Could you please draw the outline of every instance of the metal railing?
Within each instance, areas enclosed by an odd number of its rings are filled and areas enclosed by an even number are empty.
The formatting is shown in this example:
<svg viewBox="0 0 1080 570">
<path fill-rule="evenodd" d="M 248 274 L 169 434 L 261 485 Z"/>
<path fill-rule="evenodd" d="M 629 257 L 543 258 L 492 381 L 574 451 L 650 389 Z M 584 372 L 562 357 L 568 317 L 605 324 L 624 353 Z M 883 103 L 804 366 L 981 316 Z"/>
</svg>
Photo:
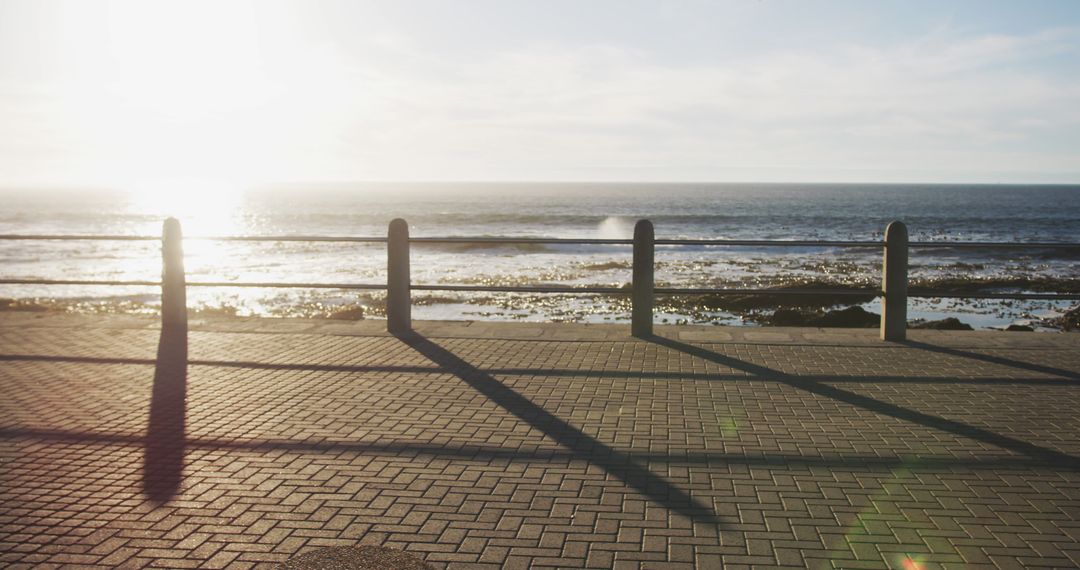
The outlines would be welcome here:
<svg viewBox="0 0 1080 570">
<path fill-rule="evenodd" d="M 881 338 L 885 340 L 904 340 L 906 333 L 907 298 L 963 298 L 1017 300 L 1080 300 L 1080 294 L 1020 293 L 963 293 L 908 288 L 908 249 L 960 248 L 1019 249 L 1080 249 L 1079 243 L 1027 242 L 909 242 L 906 227 L 900 221 L 889 224 L 883 241 L 763 240 L 704 239 L 655 239 L 653 225 L 649 220 L 638 220 L 633 239 L 494 237 L 409 237 L 407 222 L 400 219 L 391 221 L 387 237 L 320 236 L 194 236 L 186 239 L 246 242 L 330 242 L 387 244 L 388 275 L 386 283 L 186 281 L 183 265 L 183 237 L 179 221 L 171 218 L 164 223 L 162 236 L 18 234 L 0 235 L 0 240 L 162 241 L 163 270 L 161 281 L 0 278 L 3 285 L 162 286 L 162 326 L 186 326 L 186 287 L 294 288 L 387 291 L 387 329 L 396 335 L 411 332 L 411 291 L 493 292 L 631 295 L 631 334 L 636 336 L 652 335 L 653 303 L 656 295 L 769 295 L 878 297 L 882 299 Z M 871 288 L 822 289 L 818 288 L 686 288 L 654 286 L 654 252 L 657 246 L 709 246 L 882 248 L 884 252 L 881 289 Z M 633 247 L 632 282 L 624 287 L 538 285 L 528 286 L 413 284 L 410 277 L 410 244 L 527 244 L 628 245 Z"/>
</svg>

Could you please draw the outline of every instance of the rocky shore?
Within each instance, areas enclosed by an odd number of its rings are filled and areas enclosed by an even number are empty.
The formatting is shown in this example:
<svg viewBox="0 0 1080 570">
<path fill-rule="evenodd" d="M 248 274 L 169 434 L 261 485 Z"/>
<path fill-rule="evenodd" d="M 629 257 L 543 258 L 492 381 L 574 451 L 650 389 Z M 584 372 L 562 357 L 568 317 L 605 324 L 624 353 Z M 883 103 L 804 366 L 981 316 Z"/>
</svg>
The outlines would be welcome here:
<svg viewBox="0 0 1080 570">
<path fill-rule="evenodd" d="M 654 302 L 659 323 L 767 326 L 878 327 L 879 317 L 874 310 L 876 283 L 863 279 L 798 277 L 790 275 L 779 280 L 764 276 L 755 280 L 717 281 L 706 286 L 722 288 L 771 289 L 767 294 L 658 295 Z M 554 322 L 620 322 L 628 320 L 630 309 L 629 295 L 514 293 L 457 293 L 413 292 L 413 305 L 423 318 L 448 320 L 538 320 Z M 1080 330 L 1080 303 L 1064 306 L 1044 301 L 965 299 L 934 300 L 913 298 L 909 309 L 913 327 L 947 330 L 968 330 L 976 328 L 996 328 L 1004 330 Z M 289 291 L 272 303 L 249 307 L 240 296 L 209 301 L 189 297 L 189 306 L 194 314 L 213 316 L 264 316 L 354 320 L 385 317 L 385 297 L 383 293 L 341 294 L 334 296 Z M 910 292 L 937 291 L 953 294 L 1013 293 L 1026 292 L 1080 294 L 1080 279 L 1013 277 L 954 277 L 912 278 Z M 77 298 L 0 298 L 0 310 L 51 311 L 99 314 L 157 314 L 158 308 L 156 292 L 135 297 Z M 820 294 L 785 293 L 785 289 L 820 290 Z M 660 281 L 658 287 L 674 286 Z M 557 278 L 550 284 L 561 284 Z"/>
</svg>

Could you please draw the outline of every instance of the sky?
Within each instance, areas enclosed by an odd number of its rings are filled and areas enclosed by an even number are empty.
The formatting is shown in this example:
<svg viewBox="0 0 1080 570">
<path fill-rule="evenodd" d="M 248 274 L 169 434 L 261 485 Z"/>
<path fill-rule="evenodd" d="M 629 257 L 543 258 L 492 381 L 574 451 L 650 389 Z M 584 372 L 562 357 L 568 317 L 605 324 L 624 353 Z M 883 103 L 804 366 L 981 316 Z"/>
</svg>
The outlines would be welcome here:
<svg viewBox="0 0 1080 570">
<path fill-rule="evenodd" d="M 246 185 L 294 181 L 598 181 L 1080 183 L 1080 1 L 696 1 L 577 0 L 347 1 L 196 1 L 0 0 L 0 186 L 127 186 L 191 179 Z"/>
</svg>

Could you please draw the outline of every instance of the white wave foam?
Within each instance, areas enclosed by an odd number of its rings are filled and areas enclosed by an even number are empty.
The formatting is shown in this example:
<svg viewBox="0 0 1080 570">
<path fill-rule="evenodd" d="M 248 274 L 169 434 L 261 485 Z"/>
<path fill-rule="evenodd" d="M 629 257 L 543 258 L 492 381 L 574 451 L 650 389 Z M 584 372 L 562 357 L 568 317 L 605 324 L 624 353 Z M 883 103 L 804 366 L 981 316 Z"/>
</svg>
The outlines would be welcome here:
<svg viewBox="0 0 1080 570">
<path fill-rule="evenodd" d="M 609 216 L 600 223 L 595 231 L 599 239 L 633 239 L 634 227 L 635 222 L 629 218 L 616 216 Z"/>
</svg>

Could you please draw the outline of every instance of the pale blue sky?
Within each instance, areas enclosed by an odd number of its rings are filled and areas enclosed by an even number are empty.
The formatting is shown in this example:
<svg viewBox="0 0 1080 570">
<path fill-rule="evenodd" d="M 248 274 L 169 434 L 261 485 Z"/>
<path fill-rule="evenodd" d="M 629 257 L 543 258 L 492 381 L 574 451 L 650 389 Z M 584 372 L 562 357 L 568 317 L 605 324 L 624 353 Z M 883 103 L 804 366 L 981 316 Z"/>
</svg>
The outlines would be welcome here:
<svg viewBox="0 0 1080 570">
<path fill-rule="evenodd" d="M 463 180 L 1080 182 L 1080 1 L 1007 2 L 619 1 L 304 2 L 139 2 L 0 0 L 0 185 L 86 184 L 120 186 L 175 179 L 225 180 L 235 184 L 312 180 Z"/>
</svg>

